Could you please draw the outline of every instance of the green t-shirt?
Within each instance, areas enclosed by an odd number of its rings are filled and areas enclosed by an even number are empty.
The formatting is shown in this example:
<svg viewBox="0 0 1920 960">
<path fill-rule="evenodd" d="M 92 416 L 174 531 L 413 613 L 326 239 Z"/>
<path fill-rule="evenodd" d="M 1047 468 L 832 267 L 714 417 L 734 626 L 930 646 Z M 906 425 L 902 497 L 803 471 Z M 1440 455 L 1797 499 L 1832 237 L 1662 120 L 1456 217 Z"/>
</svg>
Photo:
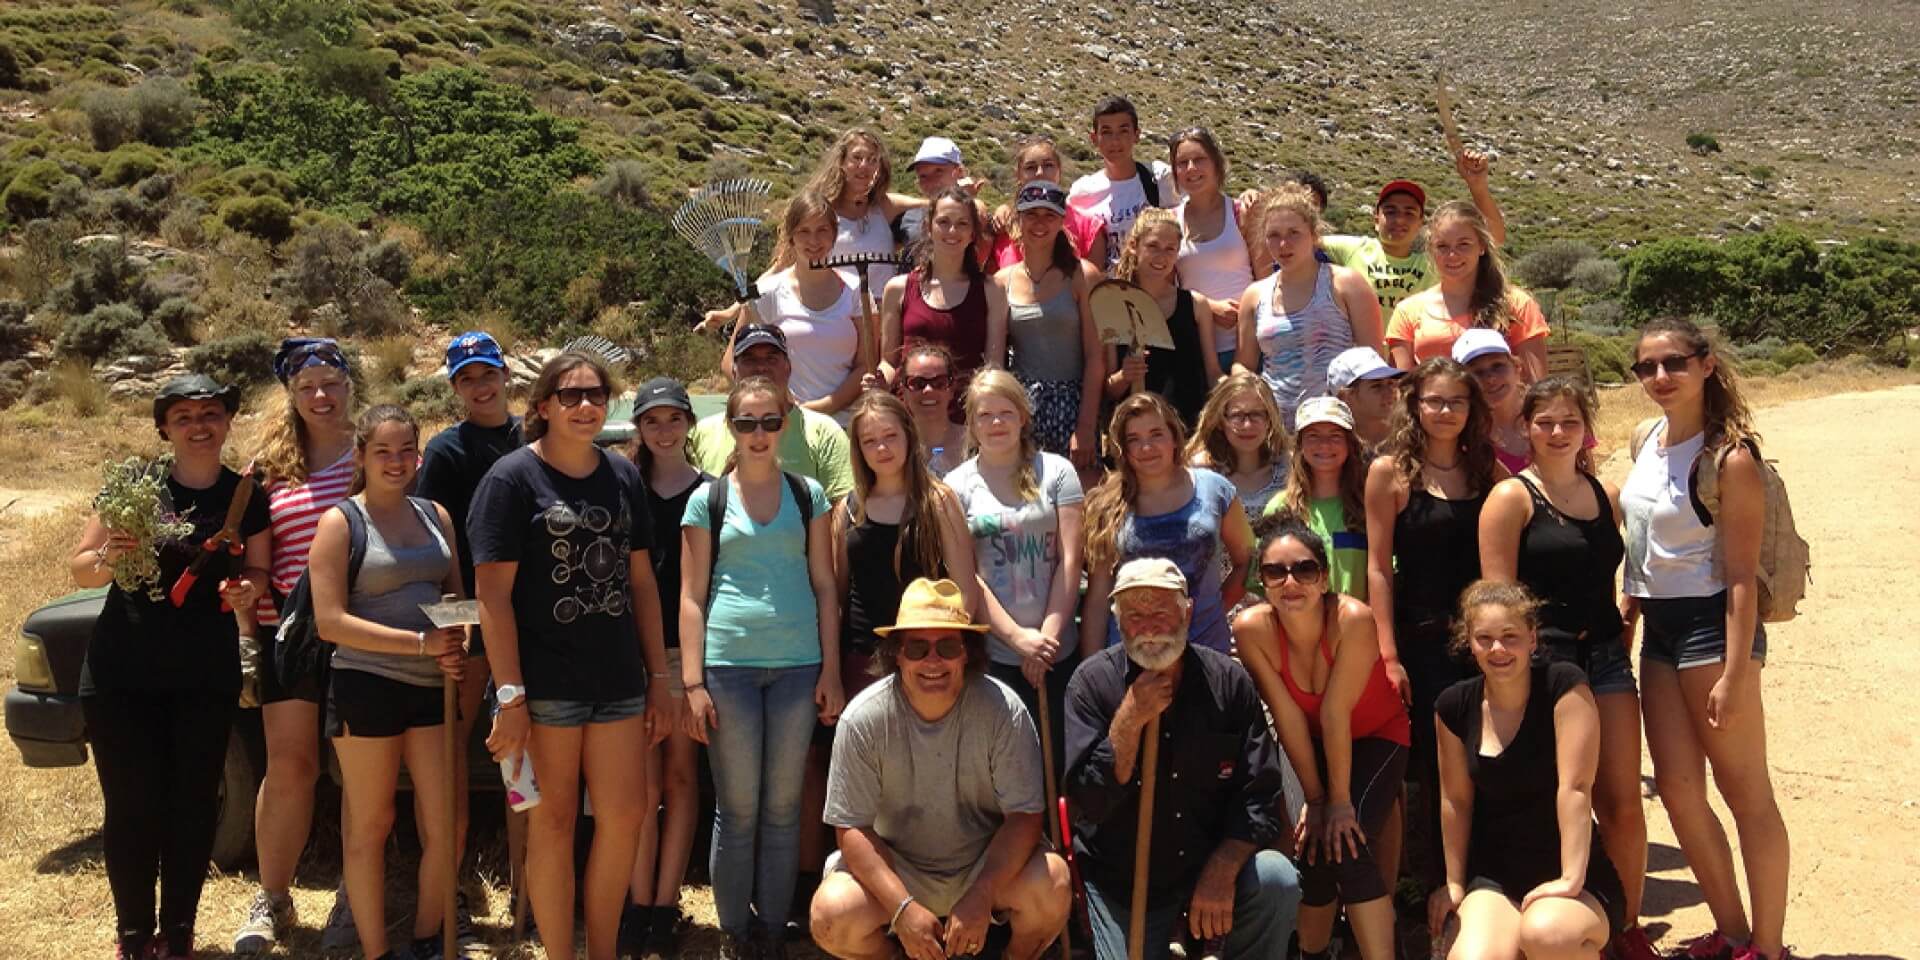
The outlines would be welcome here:
<svg viewBox="0 0 1920 960">
<path fill-rule="evenodd" d="M 1304 519 L 1307 527 L 1326 542 L 1330 559 L 1329 586 L 1333 591 L 1365 602 L 1368 594 L 1367 571 L 1367 538 L 1365 533 L 1352 531 L 1347 528 L 1343 502 L 1339 496 L 1310 500 L 1307 515 Z M 1273 497 L 1263 513 L 1270 518 L 1283 512 L 1284 495 Z"/>
<path fill-rule="evenodd" d="M 1378 296 L 1383 318 L 1391 315 L 1394 308 L 1403 298 L 1437 283 L 1437 275 L 1430 257 L 1424 248 L 1418 248 L 1408 257 L 1394 257 L 1388 254 L 1376 236 L 1329 235 L 1321 238 L 1321 246 L 1334 262 L 1364 274 Z"/>
<path fill-rule="evenodd" d="M 822 486 L 828 501 L 837 501 L 853 490 L 848 437 L 845 432 L 833 418 L 796 405 L 789 412 L 778 450 L 782 469 L 814 480 Z M 735 444 L 722 412 L 702 419 L 695 425 L 690 437 L 692 460 L 703 471 L 717 476 L 722 473 Z"/>
</svg>

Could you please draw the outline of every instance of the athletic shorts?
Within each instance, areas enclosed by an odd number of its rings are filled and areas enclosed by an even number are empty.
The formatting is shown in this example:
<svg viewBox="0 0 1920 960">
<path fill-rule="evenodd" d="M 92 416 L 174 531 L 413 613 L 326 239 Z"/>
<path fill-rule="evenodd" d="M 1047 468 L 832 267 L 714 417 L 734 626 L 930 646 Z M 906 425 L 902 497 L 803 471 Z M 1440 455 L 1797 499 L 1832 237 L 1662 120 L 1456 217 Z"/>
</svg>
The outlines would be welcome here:
<svg viewBox="0 0 1920 960">
<path fill-rule="evenodd" d="M 1641 660 L 1663 663 L 1681 670 L 1721 663 L 1726 659 L 1726 627 L 1727 594 L 1723 591 L 1710 597 L 1686 598 L 1646 598 L 1640 600 L 1642 623 Z M 1755 664 L 1764 664 L 1767 645 L 1766 631 L 1756 619 L 1751 658 Z"/>
<path fill-rule="evenodd" d="M 1621 693 L 1636 694 L 1637 688 L 1628 649 L 1617 640 L 1596 642 L 1574 639 L 1551 639 L 1543 635 L 1535 656 L 1545 662 L 1558 661 L 1572 664 L 1583 671 L 1595 696 Z"/>
<path fill-rule="evenodd" d="M 398 736 L 413 728 L 439 726 L 443 719 L 442 690 L 438 687 L 417 686 L 359 670 L 335 668 L 329 671 L 326 701 L 326 730 L 329 737 L 380 738 Z"/>
<path fill-rule="evenodd" d="M 534 723 L 552 727 L 577 727 L 593 724 L 613 723 L 642 715 L 646 707 L 646 698 L 643 694 L 636 697 L 615 700 L 599 701 L 552 699 L 528 699 L 527 704 L 530 720 Z"/>
</svg>

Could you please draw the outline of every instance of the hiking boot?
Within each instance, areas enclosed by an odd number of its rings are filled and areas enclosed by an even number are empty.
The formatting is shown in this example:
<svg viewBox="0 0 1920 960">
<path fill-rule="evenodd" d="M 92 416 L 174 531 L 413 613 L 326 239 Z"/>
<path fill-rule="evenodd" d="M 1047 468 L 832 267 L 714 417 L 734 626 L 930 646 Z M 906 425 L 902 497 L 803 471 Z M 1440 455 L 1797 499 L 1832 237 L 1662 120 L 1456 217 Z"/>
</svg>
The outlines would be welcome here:
<svg viewBox="0 0 1920 960">
<path fill-rule="evenodd" d="M 113 960 L 152 960 L 156 955 L 156 941 L 150 936 L 133 935 L 116 938 Z"/>
<path fill-rule="evenodd" d="M 443 944 L 442 936 L 437 933 L 426 937 L 412 940 L 405 954 L 413 960 L 449 960 L 444 957 L 442 948 Z"/>
<path fill-rule="evenodd" d="M 616 942 L 617 955 L 622 958 L 633 958 L 639 955 L 650 934 L 655 912 L 650 906 L 629 903 L 623 909 L 619 924 Z"/>
<path fill-rule="evenodd" d="M 1731 945 L 1717 929 L 1683 943 L 1679 951 L 1670 955 L 1675 960 L 1732 960 L 1734 952 Z"/>
<path fill-rule="evenodd" d="M 290 895 L 282 894 L 276 897 L 263 888 L 257 891 L 249 907 L 246 917 L 235 934 L 234 953 L 242 955 L 254 955 L 266 952 L 289 935 L 297 920 L 297 910 Z"/>
<path fill-rule="evenodd" d="M 1616 933 L 1606 948 L 1610 956 L 1616 960 L 1661 960 L 1661 956 L 1654 948 L 1643 928 L 1636 924 Z"/>
<path fill-rule="evenodd" d="M 681 933 L 687 922 L 676 906 L 655 906 L 653 910 L 653 918 L 644 941 L 637 955 L 637 960 L 673 960 L 679 953 Z"/>
<path fill-rule="evenodd" d="M 754 939 L 748 936 L 740 936 L 724 931 L 715 956 L 717 960 L 760 960 L 761 956 Z"/>
<path fill-rule="evenodd" d="M 320 936 L 320 948 L 325 951 L 343 951 L 355 949 L 359 944 L 357 929 L 343 882 L 336 890 L 334 902 Z"/>
</svg>

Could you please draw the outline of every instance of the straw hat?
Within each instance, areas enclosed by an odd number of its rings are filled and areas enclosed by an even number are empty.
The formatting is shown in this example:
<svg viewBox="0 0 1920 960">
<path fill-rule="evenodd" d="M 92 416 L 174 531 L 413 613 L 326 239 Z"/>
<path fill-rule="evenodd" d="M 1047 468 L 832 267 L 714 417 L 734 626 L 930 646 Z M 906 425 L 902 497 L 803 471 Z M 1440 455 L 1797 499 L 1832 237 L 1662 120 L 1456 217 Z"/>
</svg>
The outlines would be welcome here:
<svg viewBox="0 0 1920 960">
<path fill-rule="evenodd" d="M 955 630 L 986 633 L 988 626 L 973 623 L 960 588 L 951 580 L 919 578 L 910 583 L 903 592 L 894 625 L 874 628 L 876 634 L 885 636 L 896 630 Z"/>
</svg>

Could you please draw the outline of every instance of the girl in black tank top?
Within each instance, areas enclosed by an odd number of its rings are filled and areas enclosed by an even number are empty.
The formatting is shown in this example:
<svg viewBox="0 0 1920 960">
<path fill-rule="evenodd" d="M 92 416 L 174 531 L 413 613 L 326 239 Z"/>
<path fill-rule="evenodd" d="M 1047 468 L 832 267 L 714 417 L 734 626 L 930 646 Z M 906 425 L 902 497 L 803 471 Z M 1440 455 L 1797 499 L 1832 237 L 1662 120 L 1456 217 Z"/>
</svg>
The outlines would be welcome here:
<svg viewBox="0 0 1920 960">
<path fill-rule="evenodd" d="M 1577 640 L 1584 643 L 1613 643 L 1619 640 L 1623 627 L 1615 597 L 1614 576 L 1624 556 L 1624 544 L 1608 494 L 1597 479 L 1585 474 L 1600 510 L 1595 517 L 1583 520 L 1561 513 L 1533 482 L 1523 475 L 1516 478 L 1526 489 L 1533 503 L 1532 516 L 1521 531 L 1517 565 L 1518 579 L 1542 602 L 1540 636 L 1547 641 Z"/>
<path fill-rule="evenodd" d="M 845 502 L 844 556 L 849 574 L 842 637 L 843 651 L 871 657 L 879 640 L 874 628 L 893 625 L 900 600 L 905 585 L 920 577 L 938 577 L 942 573 L 925 569 L 917 558 L 911 532 L 903 540 L 901 524 L 880 522 L 868 515 L 855 522 L 856 498 L 851 496 Z"/>
<path fill-rule="evenodd" d="M 1467 499 L 1446 499 L 1422 489 L 1409 491 L 1407 504 L 1394 518 L 1394 555 L 1397 566 L 1394 581 L 1394 608 L 1396 620 L 1413 628 L 1438 622 L 1443 631 L 1461 591 L 1480 575 L 1478 535 L 1479 516 L 1486 501 L 1485 491 Z"/>
</svg>

